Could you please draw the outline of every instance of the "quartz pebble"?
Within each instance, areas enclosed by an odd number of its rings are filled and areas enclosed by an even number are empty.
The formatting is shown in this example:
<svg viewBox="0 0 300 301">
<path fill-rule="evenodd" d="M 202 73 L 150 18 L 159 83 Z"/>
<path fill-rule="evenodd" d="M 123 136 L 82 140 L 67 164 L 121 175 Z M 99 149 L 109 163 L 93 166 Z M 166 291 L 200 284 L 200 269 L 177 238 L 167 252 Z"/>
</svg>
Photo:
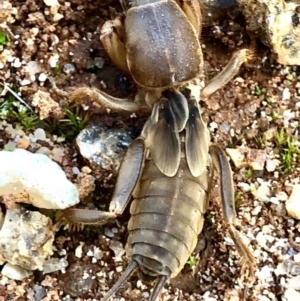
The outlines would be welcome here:
<svg viewBox="0 0 300 301">
<path fill-rule="evenodd" d="M 1 273 L 2 275 L 14 280 L 18 280 L 20 281 L 32 275 L 32 272 L 19 266 L 13 265 L 7 262 L 1 271 Z"/>
<path fill-rule="evenodd" d="M 79 195 L 76 186 L 67 179 L 65 174 L 59 165 L 43 154 L 35 154 L 22 149 L 17 149 L 11 152 L 9 151 L 0 151 L 0 163 L 1 167 L 0 176 L 0 195 L 3 196 L 12 194 L 16 200 L 31 204 L 39 208 L 54 209 L 65 209 L 79 203 Z"/>
<path fill-rule="evenodd" d="M 38 128 L 34 131 L 34 135 L 37 140 L 45 141 L 46 139 L 46 134 L 44 130 L 40 128 Z"/>
</svg>

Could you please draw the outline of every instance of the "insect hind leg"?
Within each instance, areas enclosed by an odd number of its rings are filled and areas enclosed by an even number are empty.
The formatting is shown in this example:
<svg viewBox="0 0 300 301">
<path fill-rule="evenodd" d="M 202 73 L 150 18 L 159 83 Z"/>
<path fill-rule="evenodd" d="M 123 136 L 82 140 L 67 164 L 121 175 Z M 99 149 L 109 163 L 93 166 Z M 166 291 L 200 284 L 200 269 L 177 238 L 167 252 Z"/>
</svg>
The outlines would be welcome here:
<svg viewBox="0 0 300 301">
<path fill-rule="evenodd" d="M 241 235 L 235 226 L 236 224 L 236 213 L 234 201 L 234 188 L 233 184 L 232 171 L 228 161 L 226 155 L 222 149 L 217 146 L 212 145 L 209 150 L 212 160 L 213 166 L 220 176 L 221 195 L 223 211 L 224 218 L 229 230 L 230 235 L 241 257 L 242 271 L 243 272 L 245 268 L 249 268 L 249 277 L 253 279 L 254 272 L 256 265 L 255 260 L 250 250 L 243 240 Z"/>
</svg>

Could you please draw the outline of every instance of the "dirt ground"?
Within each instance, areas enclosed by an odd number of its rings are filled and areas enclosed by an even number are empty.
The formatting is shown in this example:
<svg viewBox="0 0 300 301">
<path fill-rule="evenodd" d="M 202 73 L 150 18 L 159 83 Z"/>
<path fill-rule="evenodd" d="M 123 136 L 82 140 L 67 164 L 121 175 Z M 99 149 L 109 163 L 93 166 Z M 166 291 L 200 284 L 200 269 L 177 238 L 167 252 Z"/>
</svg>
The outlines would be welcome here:
<svg viewBox="0 0 300 301">
<path fill-rule="evenodd" d="M 248 300 L 254 301 L 283 300 L 297 300 L 289 297 L 290 289 L 299 290 L 299 273 L 286 265 L 298 266 L 294 256 L 300 253 L 299 234 L 299 222 L 287 215 L 285 204 L 294 184 L 299 183 L 299 142 L 298 138 L 299 122 L 299 67 L 287 67 L 277 64 L 269 49 L 258 41 L 257 59 L 248 66 L 243 67 L 236 78 L 205 102 L 201 102 L 204 118 L 210 130 L 212 142 L 221 145 L 223 149 L 244 147 L 260 150 L 259 154 L 265 155 L 270 166 L 254 172 L 249 163 L 237 168 L 231 161 L 234 176 L 239 227 L 257 261 L 257 269 L 254 282 L 248 289 Z M 54 6 L 55 0 L 0 1 L 0 12 L 3 31 L 9 40 L 1 44 L 0 63 L 0 81 L 11 85 L 21 93 L 22 99 L 35 110 L 38 117 L 50 120 L 61 117 L 61 108 L 68 106 L 68 99 L 56 93 L 51 81 L 60 89 L 69 92 L 81 86 L 92 86 L 118 97 L 134 96 L 137 89 L 131 78 L 125 75 L 113 65 L 104 50 L 99 38 L 99 31 L 104 22 L 114 16 L 114 10 L 122 11 L 118 1 L 102 0 L 84 0 L 59 1 L 60 6 Z M 117 221 L 104 227 L 88 227 L 77 233 L 62 228 L 56 235 L 54 258 L 66 257 L 69 265 L 66 269 L 45 275 L 36 270 L 33 276 L 23 281 L 10 280 L 0 274 L 0 300 L 36 301 L 59 300 L 99 300 L 118 279 L 128 263 L 124 252 L 128 212 Z M 188 263 L 179 276 L 167 283 L 158 300 L 198 300 L 213 301 L 218 300 L 235 301 L 242 300 L 246 280 L 240 268 L 238 254 L 223 221 L 218 187 L 213 190 L 204 229 L 205 243 L 194 256 L 195 262 Z M 248 47 L 251 42 L 244 26 L 245 21 L 239 13 L 232 11 L 204 27 L 201 40 L 204 57 L 204 74 L 207 81 L 223 68 L 236 50 Z M 96 105 L 89 104 L 89 119 L 96 116 L 109 125 L 133 125 L 140 131 L 147 115 L 139 113 L 134 117 L 124 114 L 110 113 Z M 78 153 L 72 141 L 59 142 L 56 138 L 48 148 L 59 147 L 65 151 L 60 163 L 70 180 L 75 181 L 74 167 L 80 169 L 86 165 Z M 152 286 L 142 283 L 134 273 L 111 300 L 148 300 Z M 108 205 L 115 179 L 115 175 L 109 179 L 96 182 L 97 186 L 88 199 L 96 207 Z M 48 93 L 51 101 L 45 104 L 33 104 L 37 91 Z M 12 139 L 2 128 L 0 145 L 3 149 Z M 45 128 L 49 138 L 66 134 L 56 128 L 51 131 Z M 13 128 L 19 123 L 24 127 L 24 121 L 13 119 Z M 268 193 L 259 188 L 265 184 L 269 187 Z M 8 97 L 2 95 L 1 99 L 4 104 Z M 35 131 L 33 126 L 28 129 L 28 133 Z M 294 147 L 291 151 L 291 140 Z M 288 162 L 287 153 L 291 158 Z"/>
</svg>

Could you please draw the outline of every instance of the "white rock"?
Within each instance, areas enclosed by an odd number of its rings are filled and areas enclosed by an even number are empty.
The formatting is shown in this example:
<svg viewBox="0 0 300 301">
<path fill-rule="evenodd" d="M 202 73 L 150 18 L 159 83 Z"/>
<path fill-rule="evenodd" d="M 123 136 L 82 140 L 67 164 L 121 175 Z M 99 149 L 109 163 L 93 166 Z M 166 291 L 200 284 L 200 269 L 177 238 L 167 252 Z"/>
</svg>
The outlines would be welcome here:
<svg viewBox="0 0 300 301">
<path fill-rule="evenodd" d="M 23 79 L 20 83 L 21 86 L 25 86 L 31 84 L 31 81 L 28 79 Z"/>
<path fill-rule="evenodd" d="M 279 160 L 275 159 L 267 159 L 266 162 L 266 170 L 269 172 L 271 172 L 275 171 L 276 167 L 279 166 L 280 162 Z"/>
<path fill-rule="evenodd" d="M 20 201 L 21 196 L 21 202 L 29 203 L 39 208 L 54 209 L 65 209 L 79 203 L 79 194 L 76 186 L 67 179 L 65 174 L 59 165 L 43 154 L 34 154 L 22 149 L 17 149 L 13 152 L 3 151 L 0 152 L 0 164 L 1 168 L 0 173 L 0 196 L 11 194 Z"/>
<path fill-rule="evenodd" d="M 273 268 L 268 267 L 270 266 L 265 265 L 256 273 L 257 277 L 261 280 L 262 283 L 272 283 L 274 280 L 273 275 L 272 277 Z"/>
<path fill-rule="evenodd" d="M 28 270 L 22 268 L 18 266 L 13 265 L 9 263 L 7 263 L 3 268 L 1 271 L 1 273 L 2 275 L 14 280 L 18 280 L 20 281 L 32 275 L 32 272 Z"/>
<path fill-rule="evenodd" d="M 252 215 L 258 215 L 259 212 L 260 214 L 262 207 L 263 206 L 256 206 L 251 212 Z"/>
<path fill-rule="evenodd" d="M 41 73 L 38 78 L 39 81 L 42 82 L 46 81 L 47 77 L 48 77 L 47 74 L 43 73 Z"/>
<path fill-rule="evenodd" d="M 57 65 L 59 60 L 59 56 L 58 54 L 54 54 L 49 58 L 48 63 L 51 68 L 55 68 Z"/>
<path fill-rule="evenodd" d="M 300 276 L 295 276 L 297 277 L 292 277 L 288 279 L 287 280 L 286 284 L 285 285 L 286 288 L 292 288 L 296 290 L 300 290 Z"/>
<path fill-rule="evenodd" d="M 268 182 L 263 182 L 258 188 L 255 192 L 254 194 L 257 199 L 262 202 L 270 202 L 271 193 L 270 188 L 270 183 Z"/>
<path fill-rule="evenodd" d="M 34 134 L 35 138 L 39 140 L 44 141 L 46 140 L 46 134 L 44 130 L 40 128 L 37 128 L 34 132 Z"/>
<path fill-rule="evenodd" d="M 282 100 L 289 100 L 291 96 L 291 94 L 289 90 L 289 88 L 284 88 L 282 96 Z"/>
<path fill-rule="evenodd" d="M 294 185 L 292 192 L 289 198 L 286 202 L 286 209 L 289 215 L 294 218 L 299 219 L 300 219 L 300 184 L 295 184 L 297 185 Z"/>
<path fill-rule="evenodd" d="M 75 250 L 75 256 L 78 258 L 82 258 L 83 251 L 83 247 L 85 243 L 83 242 L 79 242 L 79 246 L 77 246 L 77 248 Z"/>
<path fill-rule="evenodd" d="M 268 248 L 266 244 L 267 242 L 265 235 L 264 236 L 263 232 L 259 232 L 256 237 L 256 240 L 260 247 L 264 248 L 268 250 Z"/>
<path fill-rule="evenodd" d="M 287 272 L 284 262 L 281 262 L 281 264 L 280 262 L 274 270 L 275 275 L 277 276 L 282 275 L 286 275 L 287 273 Z"/>
<path fill-rule="evenodd" d="M 48 6 L 60 6 L 59 2 L 56 0 L 44 0 L 44 3 Z"/>
<path fill-rule="evenodd" d="M 13 67 L 16 68 L 17 68 L 21 67 L 21 63 L 19 59 L 20 58 L 16 58 L 13 63 Z"/>
<path fill-rule="evenodd" d="M 284 293 L 282 297 L 282 300 L 285 301 L 293 301 L 300 300 L 300 292 L 298 292 L 294 289 L 292 288 L 288 288 Z"/>
</svg>

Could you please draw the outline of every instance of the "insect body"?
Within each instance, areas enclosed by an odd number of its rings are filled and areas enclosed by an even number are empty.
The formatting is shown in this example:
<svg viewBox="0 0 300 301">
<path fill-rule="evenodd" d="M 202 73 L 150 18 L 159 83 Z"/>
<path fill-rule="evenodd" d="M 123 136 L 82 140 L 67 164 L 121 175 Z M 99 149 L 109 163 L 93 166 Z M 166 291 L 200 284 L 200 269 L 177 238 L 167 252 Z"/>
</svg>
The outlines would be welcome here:
<svg viewBox="0 0 300 301">
<path fill-rule="evenodd" d="M 124 0 L 127 8 L 124 21 L 123 15 L 119 15 L 116 19 L 106 21 L 102 27 L 100 38 L 105 49 L 113 62 L 122 70 L 131 76 L 139 87 L 139 91 L 135 98 L 119 99 L 93 88 L 79 88 L 71 96 L 72 101 L 80 101 L 86 97 L 90 98 L 105 107 L 114 110 L 136 112 L 142 109 L 151 109 L 154 103 L 162 97 L 162 92 L 168 88 L 182 88 L 197 80 L 203 71 L 203 55 L 199 40 L 202 18 L 198 0 L 138 0 L 130 1 Z M 253 51 L 246 49 L 241 49 L 235 53 L 223 71 L 206 86 L 201 92 L 201 99 L 208 97 L 231 80 L 237 73 L 241 65 L 253 58 Z"/>
<path fill-rule="evenodd" d="M 118 179 L 108 212 L 94 211 L 91 215 L 89 210 L 69 209 L 64 212 L 64 216 L 73 222 L 86 223 L 106 223 L 110 218 L 115 218 L 123 212 L 133 197 L 130 209 L 131 217 L 128 224 L 129 234 L 126 249 L 130 263 L 121 278 L 102 300 L 108 300 L 111 296 L 130 275 L 134 269 L 138 269 L 143 280 L 158 280 L 149 301 L 154 301 L 166 280 L 176 276 L 181 270 L 195 248 L 199 234 L 202 230 L 208 199 L 208 194 L 212 179 L 212 170 L 217 170 L 220 174 L 223 209 L 225 220 L 232 238 L 246 266 L 252 268 L 256 265 L 254 259 L 248 248 L 243 242 L 234 225 L 234 220 L 236 215 L 234 207 L 234 192 L 230 166 L 223 151 L 215 146 L 209 146 L 210 142 L 208 131 L 201 117 L 198 103 L 193 99 L 173 88 L 164 92 L 163 97 L 154 105 L 152 113 L 145 125 L 140 137 L 131 144 L 120 167 Z"/>
<path fill-rule="evenodd" d="M 136 112 L 144 108 L 140 101 L 146 102 L 147 108 L 152 112 L 144 127 L 140 137 L 131 144 L 121 165 L 114 193 L 108 212 L 68 209 L 62 215 L 71 222 L 87 224 L 102 224 L 122 214 L 133 197 L 130 209 L 131 217 L 128 226 L 129 235 L 126 249 L 130 263 L 122 276 L 102 300 L 108 300 L 135 269 L 139 270 L 142 280 L 158 280 L 149 301 L 155 300 L 166 280 L 178 274 L 195 248 L 199 234 L 202 230 L 212 178 L 213 171 L 217 170 L 220 175 L 223 210 L 226 224 L 245 265 L 252 269 L 255 265 L 254 259 L 248 248 L 243 242 L 235 226 L 234 192 L 230 166 L 223 151 L 216 146 L 210 146 L 209 135 L 201 116 L 197 99 L 191 97 L 185 88 L 202 73 L 203 61 L 201 48 L 198 39 L 201 29 L 201 15 L 198 0 L 135 0 L 130 2 L 123 25 L 121 17 L 105 22 L 101 31 L 101 40 L 112 61 L 122 70 L 132 75 L 139 88 L 139 92 L 136 99 L 118 99 L 94 88 L 80 88 L 71 95 L 71 100 L 80 101 L 86 96 L 110 109 Z M 252 58 L 252 51 L 243 48 L 235 54 L 222 72 L 201 91 L 201 98 L 207 97 L 231 80 L 242 64 Z"/>
</svg>

